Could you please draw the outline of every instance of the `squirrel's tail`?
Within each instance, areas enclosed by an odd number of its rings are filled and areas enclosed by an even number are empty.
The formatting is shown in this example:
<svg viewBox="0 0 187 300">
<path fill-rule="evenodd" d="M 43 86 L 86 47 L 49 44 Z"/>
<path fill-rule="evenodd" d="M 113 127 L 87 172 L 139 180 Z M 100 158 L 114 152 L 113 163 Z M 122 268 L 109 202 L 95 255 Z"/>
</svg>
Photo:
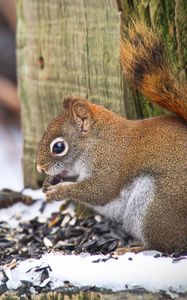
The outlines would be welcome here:
<svg viewBox="0 0 187 300">
<path fill-rule="evenodd" d="M 169 68 L 165 57 L 163 44 L 160 38 L 150 29 L 141 23 L 134 23 L 132 27 L 127 30 L 123 29 L 121 40 L 121 60 L 125 76 L 134 86 L 152 101 L 187 120 L 187 86 L 179 82 L 172 74 Z"/>
</svg>

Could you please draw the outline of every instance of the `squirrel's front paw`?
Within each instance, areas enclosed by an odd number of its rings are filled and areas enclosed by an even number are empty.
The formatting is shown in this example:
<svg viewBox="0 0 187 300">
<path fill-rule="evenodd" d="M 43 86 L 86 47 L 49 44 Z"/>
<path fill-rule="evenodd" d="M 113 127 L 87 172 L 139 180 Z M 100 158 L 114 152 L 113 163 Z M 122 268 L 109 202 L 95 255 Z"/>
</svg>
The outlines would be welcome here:
<svg viewBox="0 0 187 300">
<path fill-rule="evenodd" d="M 62 200 L 62 199 L 61 195 L 63 194 L 62 183 L 60 183 L 56 185 L 52 185 L 48 186 L 46 193 L 46 200 L 49 202 L 56 200 Z"/>
<path fill-rule="evenodd" d="M 45 193 L 46 193 L 49 187 L 50 185 L 51 187 L 51 184 L 49 180 L 46 179 L 48 179 L 47 177 L 42 186 L 42 192 Z"/>
<path fill-rule="evenodd" d="M 53 176 L 48 176 L 45 180 L 42 187 L 42 191 L 45 193 L 47 192 L 50 186 L 53 186 L 53 188 L 55 184 L 56 185 L 60 182 L 62 182 L 62 180 L 61 176 L 57 175 Z"/>
</svg>

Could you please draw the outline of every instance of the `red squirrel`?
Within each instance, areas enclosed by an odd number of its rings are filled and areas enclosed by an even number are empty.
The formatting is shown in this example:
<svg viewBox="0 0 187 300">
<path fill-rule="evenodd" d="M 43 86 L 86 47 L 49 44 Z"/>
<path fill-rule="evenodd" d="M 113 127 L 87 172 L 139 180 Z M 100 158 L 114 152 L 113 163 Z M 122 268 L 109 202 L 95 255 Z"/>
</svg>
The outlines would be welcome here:
<svg viewBox="0 0 187 300">
<path fill-rule="evenodd" d="M 170 70 L 165 58 L 163 45 L 157 34 L 140 23 L 136 23 L 128 32 L 121 42 L 121 61 L 125 76 L 134 86 L 152 101 L 176 114 L 176 116 L 161 116 L 140 120 L 128 120 L 100 106 L 79 97 L 71 96 L 64 99 L 62 113 L 51 121 L 40 142 L 37 157 L 37 172 L 44 172 L 49 175 L 46 180 L 43 188 L 48 201 L 52 200 L 69 199 L 83 203 L 109 218 L 121 223 L 124 230 L 140 241 L 146 249 L 154 249 L 170 253 L 176 251 L 187 249 L 187 112 L 187 86 L 180 84 Z"/>
</svg>

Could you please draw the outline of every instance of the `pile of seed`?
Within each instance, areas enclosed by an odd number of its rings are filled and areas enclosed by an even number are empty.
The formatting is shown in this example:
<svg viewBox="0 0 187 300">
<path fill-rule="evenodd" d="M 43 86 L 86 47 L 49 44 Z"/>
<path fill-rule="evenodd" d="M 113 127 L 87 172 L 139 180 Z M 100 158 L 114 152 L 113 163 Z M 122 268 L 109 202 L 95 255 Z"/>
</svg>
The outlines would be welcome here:
<svg viewBox="0 0 187 300">
<path fill-rule="evenodd" d="M 61 209 L 59 212 L 53 214 L 50 219 L 46 219 L 40 216 L 28 222 L 21 223 L 15 228 L 10 228 L 6 221 L 0 223 L 0 257 L 1 265 L 8 263 L 14 259 L 20 260 L 41 255 L 50 249 L 60 250 L 66 253 L 73 253 L 88 252 L 92 254 L 102 253 L 105 254 L 113 252 L 118 247 L 123 247 L 132 239 L 122 231 L 120 224 L 115 224 L 101 216 L 92 214 L 87 217 L 81 217 L 76 212 L 75 206 L 71 202 L 67 202 Z M 43 208 L 45 210 L 45 203 Z"/>
<path fill-rule="evenodd" d="M 57 213 L 53 213 L 49 220 L 40 215 L 31 221 L 25 222 L 20 222 L 16 228 L 11 228 L 6 221 L 0 223 L 0 258 L 1 266 L 16 260 L 16 261 L 40 256 L 50 249 L 62 251 L 67 254 L 78 254 L 83 252 L 87 252 L 91 254 L 110 254 L 120 247 L 125 247 L 132 242 L 132 238 L 123 232 L 121 224 L 117 224 L 107 220 L 103 217 L 92 212 L 89 216 L 85 217 L 80 215 L 72 202 L 66 202 Z M 0 192 L 0 209 L 14 204 L 19 201 L 23 202 L 28 205 L 31 205 L 30 209 L 32 209 L 32 204 L 34 201 L 30 197 L 17 193 L 6 190 L 7 191 Z M 185 252 L 177 253 L 172 255 L 176 262 L 182 259 L 186 258 L 187 253 Z M 44 203 L 40 210 L 45 210 L 46 201 Z M 167 254 L 161 254 L 161 256 L 167 256 Z M 159 253 L 156 257 L 160 257 Z"/>
<path fill-rule="evenodd" d="M 113 258 L 117 258 L 112 255 L 116 248 L 127 246 L 132 241 L 131 237 L 124 233 L 120 224 L 115 224 L 101 216 L 93 213 L 81 216 L 72 202 L 66 202 L 59 211 L 55 213 L 48 219 L 40 215 L 31 221 L 23 222 L 20 221 L 16 228 L 11 228 L 6 221 L 0 222 L 0 267 L 4 284 L 0 285 L 0 295 L 8 291 L 6 282 L 9 278 L 2 268 L 5 264 L 11 269 L 15 267 L 18 261 L 30 258 L 36 258 L 50 250 L 61 251 L 67 254 L 78 254 L 83 252 L 87 252 L 91 254 L 110 254 L 93 262 L 98 263 Z M 41 285 L 32 287 L 32 283 L 26 281 L 22 281 L 22 286 L 18 288 L 17 293 L 20 295 L 26 295 L 31 299 L 31 287 L 38 293 L 51 291 L 49 274 L 48 269 L 50 266 L 44 267 L 36 267 L 36 272 L 41 272 Z M 34 202 L 32 198 L 6 190 L 0 193 L 0 209 L 14 204 L 20 201 L 30 206 L 31 210 Z M 66 293 L 79 292 L 79 290 L 66 281 L 60 291 Z M 172 254 L 173 259 L 173 263 L 177 263 L 183 259 L 187 259 L 187 252 Z M 80 291 L 90 291 L 93 287 L 85 287 Z M 46 203 L 44 201 L 40 210 L 41 212 L 45 210 Z M 156 254 L 155 257 L 168 256 L 165 254 Z"/>
</svg>

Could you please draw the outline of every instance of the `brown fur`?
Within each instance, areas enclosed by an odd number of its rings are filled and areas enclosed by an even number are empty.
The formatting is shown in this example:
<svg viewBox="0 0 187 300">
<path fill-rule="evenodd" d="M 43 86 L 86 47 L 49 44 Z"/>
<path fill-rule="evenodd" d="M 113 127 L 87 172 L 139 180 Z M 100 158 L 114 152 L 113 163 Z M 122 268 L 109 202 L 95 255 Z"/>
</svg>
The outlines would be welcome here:
<svg viewBox="0 0 187 300">
<path fill-rule="evenodd" d="M 73 169 L 76 160 L 82 159 L 82 164 L 90 169 L 91 173 L 87 178 L 68 185 L 61 184 L 46 186 L 46 196 L 48 200 L 57 199 L 70 199 L 94 206 L 102 206 L 114 200 L 126 186 L 132 183 L 135 178 L 142 175 L 150 175 L 154 180 L 155 184 L 154 199 L 151 199 L 144 221 L 144 225 L 145 247 L 169 252 L 187 249 L 187 129 L 185 121 L 177 117 L 157 117 L 143 120 L 133 121 L 127 120 L 100 106 L 91 103 L 78 97 L 68 97 L 64 102 L 64 112 L 50 123 L 40 143 L 37 158 L 37 166 L 39 171 L 47 172 L 58 163 L 66 169 Z M 156 91 L 156 85 L 151 88 L 149 80 L 145 87 L 145 80 L 150 76 L 151 80 L 156 77 L 160 78 L 155 66 L 147 61 L 147 66 L 142 70 L 143 74 L 136 75 L 136 85 L 142 90 L 153 94 L 156 100 L 161 90 Z M 122 55 L 128 65 L 127 71 L 128 77 L 133 78 L 135 64 L 132 63 L 134 58 L 138 61 L 139 54 L 147 60 L 151 58 L 150 54 L 146 54 L 149 49 L 150 36 L 147 37 L 148 31 L 144 29 L 144 39 L 148 42 L 145 46 L 145 51 L 127 44 L 127 48 L 132 49 L 128 55 Z M 50 143 L 58 136 L 64 137 L 69 146 L 69 150 L 64 157 L 56 157 L 50 153 Z M 170 85 L 170 90 L 172 111 L 177 112 L 177 108 L 173 109 L 173 103 L 177 104 L 174 91 Z M 164 87 L 161 98 L 169 102 L 169 96 Z M 157 66 L 163 70 L 163 59 L 158 57 Z M 168 84 L 168 78 L 163 77 L 167 82 L 158 82 L 162 88 Z M 179 101 L 180 105 L 185 102 L 185 98 L 180 98 L 183 102 Z M 181 90 L 180 97 L 184 96 Z"/>
<path fill-rule="evenodd" d="M 133 85 L 153 102 L 157 103 L 161 107 L 165 108 L 187 120 L 187 87 L 185 83 L 180 83 L 171 72 L 165 57 L 164 46 L 159 36 L 149 29 L 142 23 L 136 23 L 128 30 L 122 28 L 121 51 L 121 60 L 125 76 Z"/>
</svg>

